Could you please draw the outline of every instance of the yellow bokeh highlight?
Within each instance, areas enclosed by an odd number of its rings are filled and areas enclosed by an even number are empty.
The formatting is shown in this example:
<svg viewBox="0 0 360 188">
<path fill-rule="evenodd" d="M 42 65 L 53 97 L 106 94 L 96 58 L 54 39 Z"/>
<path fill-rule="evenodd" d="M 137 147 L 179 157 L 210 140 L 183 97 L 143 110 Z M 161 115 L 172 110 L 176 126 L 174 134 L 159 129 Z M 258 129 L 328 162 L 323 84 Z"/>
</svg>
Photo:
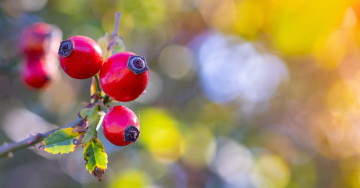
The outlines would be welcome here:
<svg viewBox="0 0 360 188">
<path fill-rule="evenodd" d="M 151 180 L 148 176 L 148 175 L 143 172 L 143 171 L 135 169 L 131 169 L 129 170 L 125 170 L 124 173 L 120 174 L 116 180 L 112 183 L 110 187 L 113 188 L 142 188 L 150 186 L 151 182 Z"/>
<path fill-rule="evenodd" d="M 266 5 L 265 1 L 259 0 L 246 0 L 244 1 L 239 1 L 236 6 L 237 10 L 236 11 L 236 17 L 234 21 L 233 22 L 233 26 L 237 35 L 238 34 L 248 39 L 254 39 L 256 38 L 258 33 L 263 29 L 265 22 L 265 13 L 266 15 L 265 8 Z"/>
<path fill-rule="evenodd" d="M 169 114 L 165 111 L 161 109 L 157 108 L 146 108 L 148 109 L 141 110 L 139 118 L 141 129 L 141 135 L 138 140 L 143 143 L 149 150 L 155 159 L 164 162 L 173 162 L 177 160 L 181 156 L 183 152 L 183 139 L 178 129 L 178 122 Z"/>
<path fill-rule="evenodd" d="M 201 0 L 199 4 L 199 10 L 202 16 L 207 23 L 218 30 L 230 32 L 230 31 L 234 29 L 232 28 L 232 24 L 235 19 L 236 15 L 236 5 L 234 1 L 232 0 L 224 0 L 220 1 L 216 0 Z"/>
<path fill-rule="evenodd" d="M 337 30 L 333 32 L 329 35 L 320 36 L 317 40 L 314 46 L 313 52 L 313 56 L 314 56 L 319 67 L 326 70 L 330 70 L 338 67 L 340 63 L 344 62 L 349 61 L 349 54 L 355 54 L 358 50 L 357 44 L 355 39 L 356 37 L 356 29 L 355 27 L 357 22 L 355 12 L 350 6 L 345 12 L 341 27 Z"/>
<path fill-rule="evenodd" d="M 287 186 L 290 181 L 290 170 L 288 164 L 280 157 L 276 155 L 263 155 L 256 162 L 254 171 L 255 175 L 256 183 L 259 184 L 259 187 L 274 188 L 283 188 L 287 187 Z"/>
<path fill-rule="evenodd" d="M 314 56 L 316 60 L 316 63 L 322 68 L 326 70 L 328 70 L 336 68 L 341 62 L 345 56 L 347 52 L 348 45 L 347 41 L 350 39 L 351 40 L 348 36 L 348 32 L 344 31 L 338 31 L 333 33 L 327 38 L 323 39 L 319 39 L 314 47 Z"/>
<path fill-rule="evenodd" d="M 356 88 L 358 88 L 356 83 L 354 83 L 350 80 L 341 80 L 334 83 L 329 90 L 326 97 L 326 102 L 328 107 L 330 111 L 333 115 L 342 115 L 354 109 L 359 107 L 359 94 Z"/>
<path fill-rule="evenodd" d="M 185 145 L 184 154 L 182 158 L 184 162 L 193 167 L 201 168 L 206 166 L 209 161 L 211 160 L 215 153 L 215 149 L 214 144 L 214 136 L 208 127 L 207 126 L 198 124 L 200 125 L 197 125 L 191 126 L 191 129 L 188 129 L 184 137 L 185 141 Z"/>
<path fill-rule="evenodd" d="M 346 183 L 347 187 L 353 188 L 357 188 L 360 187 L 360 162 L 354 159 L 348 159 L 340 162 L 341 176 L 345 183 Z"/>
<path fill-rule="evenodd" d="M 319 37 L 327 36 L 342 23 L 344 13 L 351 3 L 350 0 L 333 1 L 321 0 L 314 1 L 302 0 L 294 0 L 290 1 L 286 0 L 275 0 L 270 2 L 269 20 L 267 24 L 267 32 L 271 35 L 275 47 L 286 55 L 305 55 L 311 52 L 315 43 Z"/>
</svg>

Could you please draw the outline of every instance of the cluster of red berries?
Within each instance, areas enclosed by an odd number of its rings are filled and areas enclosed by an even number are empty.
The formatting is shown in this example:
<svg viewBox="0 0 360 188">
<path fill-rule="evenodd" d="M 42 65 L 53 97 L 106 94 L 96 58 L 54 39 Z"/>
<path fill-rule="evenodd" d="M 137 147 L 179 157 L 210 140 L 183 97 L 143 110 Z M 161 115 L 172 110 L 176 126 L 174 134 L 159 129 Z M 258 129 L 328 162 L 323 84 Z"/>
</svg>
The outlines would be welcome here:
<svg viewBox="0 0 360 188">
<path fill-rule="evenodd" d="M 24 29 L 19 39 L 18 46 L 19 51 L 24 57 L 23 61 L 20 67 L 20 76 L 22 81 L 27 85 L 33 88 L 39 89 L 47 87 L 51 81 L 59 77 L 57 54 L 56 53 L 56 47 L 61 40 L 62 36 L 61 30 L 55 26 L 45 23 L 34 23 Z"/>
<path fill-rule="evenodd" d="M 71 77 L 77 79 L 86 79 L 96 75 L 99 71 L 99 79 L 100 85 L 104 93 L 113 99 L 118 101 L 125 102 L 132 101 L 139 97 L 144 91 L 148 82 L 149 72 L 145 58 L 130 52 L 122 52 L 115 54 L 110 57 L 103 63 L 103 54 L 100 45 L 90 38 L 85 36 L 74 36 L 61 42 L 58 53 L 62 69 Z M 105 116 L 103 122 L 103 131 L 106 138 L 115 145 L 124 146 L 136 141 L 140 133 L 138 120 L 135 114 L 129 109 L 123 106 L 115 106 L 108 111 Z"/>
</svg>

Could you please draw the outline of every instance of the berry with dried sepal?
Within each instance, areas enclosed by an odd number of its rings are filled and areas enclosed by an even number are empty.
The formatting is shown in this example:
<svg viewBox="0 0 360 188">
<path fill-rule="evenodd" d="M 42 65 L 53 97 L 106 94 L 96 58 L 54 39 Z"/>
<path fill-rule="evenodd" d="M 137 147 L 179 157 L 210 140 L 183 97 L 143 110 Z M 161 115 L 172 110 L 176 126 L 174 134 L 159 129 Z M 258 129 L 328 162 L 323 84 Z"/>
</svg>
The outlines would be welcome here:
<svg viewBox="0 0 360 188">
<path fill-rule="evenodd" d="M 126 102 L 134 100 L 140 96 L 144 91 L 148 83 L 149 73 L 148 67 L 145 58 L 137 55 L 131 52 L 122 52 L 113 55 L 105 61 L 100 71 L 99 77 L 100 79 L 100 84 L 104 92 L 109 96 L 117 101 Z"/>
<path fill-rule="evenodd" d="M 88 37 L 84 36 L 74 36 L 70 38 L 61 42 L 58 53 L 59 54 L 60 64 L 63 70 L 71 77 L 77 79 L 86 79 L 91 77 L 98 73 L 102 66 L 103 62 L 103 54 L 101 49 L 98 43 L 92 39 Z"/>
<path fill-rule="evenodd" d="M 103 132 L 107 140 L 113 144 L 119 146 L 125 146 L 130 144 L 134 142 L 138 139 L 140 133 L 138 120 L 135 114 L 129 108 L 122 106 L 115 106 L 108 111 L 104 117 L 103 122 Z"/>
</svg>

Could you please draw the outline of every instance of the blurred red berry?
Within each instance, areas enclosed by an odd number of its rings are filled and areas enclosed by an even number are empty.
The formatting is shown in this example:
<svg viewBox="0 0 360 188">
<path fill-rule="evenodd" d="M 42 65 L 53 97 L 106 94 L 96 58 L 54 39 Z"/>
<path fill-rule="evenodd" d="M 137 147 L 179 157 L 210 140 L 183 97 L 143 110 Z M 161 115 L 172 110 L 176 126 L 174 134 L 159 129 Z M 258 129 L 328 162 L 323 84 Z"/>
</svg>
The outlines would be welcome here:
<svg viewBox="0 0 360 188">
<path fill-rule="evenodd" d="M 53 25 L 45 23 L 34 23 L 23 30 L 23 31 L 19 38 L 18 43 L 18 48 L 20 52 L 24 55 L 29 58 L 37 56 L 41 56 L 47 53 L 56 53 L 56 50 L 54 50 L 54 46 L 58 45 L 58 44 L 61 40 L 62 34 L 61 30 L 57 27 Z"/>
<path fill-rule="evenodd" d="M 20 76 L 24 83 L 29 86 L 33 88 L 40 89 L 44 88 L 50 83 L 51 79 L 51 75 L 49 71 L 48 71 L 43 58 L 29 58 L 31 59 L 25 61 L 21 67 L 20 74 Z"/>
</svg>

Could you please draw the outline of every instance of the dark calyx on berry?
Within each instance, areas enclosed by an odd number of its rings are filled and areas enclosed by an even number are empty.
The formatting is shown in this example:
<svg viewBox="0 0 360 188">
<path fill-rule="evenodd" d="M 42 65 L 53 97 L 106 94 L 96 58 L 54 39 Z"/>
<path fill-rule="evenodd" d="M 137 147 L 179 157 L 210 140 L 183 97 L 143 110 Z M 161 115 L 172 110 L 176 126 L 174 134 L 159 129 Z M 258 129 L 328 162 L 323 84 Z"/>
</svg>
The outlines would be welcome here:
<svg viewBox="0 0 360 188">
<path fill-rule="evenodd" d="M 134 74 L 138 75 L 143 73 L 148 70 L 148 67 L 145 58 L 140 56 L 135 55 L 131 55 L 129 58 L 127 65 L 127 66 Z"/>
<path fill-rule="evenodd" d="M 60 43 L 60 45 L 59 49 L 58 54 L 63 57 L 67 57 L 72 53 L 74 45 L 73 47 L 73 43 L 71 39 L 67 39 L 69 40 L 65 40 Z"/>
<path fill-rule="evenodd" d="M 140 131 L 133 125 L 131 125 L 127 127 L 124 131 L 124 138 L 125 142 L 136 142 L 139 136 Z"/>
</svg>

